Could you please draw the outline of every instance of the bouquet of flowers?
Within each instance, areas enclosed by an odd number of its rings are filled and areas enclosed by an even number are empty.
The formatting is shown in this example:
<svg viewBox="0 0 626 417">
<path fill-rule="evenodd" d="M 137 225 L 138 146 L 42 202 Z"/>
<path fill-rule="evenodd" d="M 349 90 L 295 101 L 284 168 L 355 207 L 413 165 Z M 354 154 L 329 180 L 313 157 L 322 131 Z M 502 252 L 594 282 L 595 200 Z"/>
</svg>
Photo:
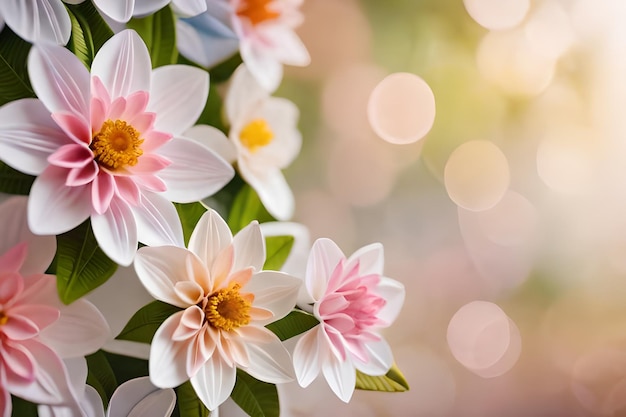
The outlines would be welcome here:
<svg viewBox="0 0 626 417">
<path fill-rule="evenodd" d="M 310 245 L 305 227 L 289 221 L 294 211 L 294 197 L 281 171 L 299 154 L 302 139 L 297 127 L 299 110 L 291 101 L 271 96 L 281 82 L 283 65 L 307 65 L 310 56 L 294 30 L 301 22 L 300 0 L 1 0 L 0 7 L 0 190 L 3 198 L 0 204 L 0 416 L 201 416 L 214 415 L 229 397 L 250 416 L 278 416 L 280 384 L 297 383 L 304 388 L 321 375 L 339 398 L 348 403 L 355 389 L 402 391 L 409 389 L 380 331 L 393 323 L 405 298 L 402 284 L 383 275 L 383 247 L 372 243 L 348 256 L 330 239 L 320 239 Z"/>
</svg>

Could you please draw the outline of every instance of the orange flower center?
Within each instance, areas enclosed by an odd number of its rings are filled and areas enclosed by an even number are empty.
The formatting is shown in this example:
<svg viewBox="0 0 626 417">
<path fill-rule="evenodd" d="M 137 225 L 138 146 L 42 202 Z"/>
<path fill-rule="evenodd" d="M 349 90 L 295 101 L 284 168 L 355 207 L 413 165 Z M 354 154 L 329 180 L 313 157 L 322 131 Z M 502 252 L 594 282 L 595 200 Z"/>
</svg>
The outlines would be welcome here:
<svg viewBox="0 0 626 417">
<path fill-rule="evenodd" d="M 237 10 L 237 15 L 241 17 L 245 17 L 249 19 L 253 26 L 265 21 L 275 19 L 279 17 L 280 13 L 270 8 L 268 8 L 274 0 L 242 0 L 238 9 Z"/>
<path fill-rule="evenodd" d="M 89 147 L 93 151 L 94 157 L 98 164 L 110 170 L 114 170 L 128 166 L 133 166 L 137 164 L 139 157 L 144 153 L 140 146 L 143 142 L 138 131 L 132 126 L 121 120 L 117 120 L 113 121 L 109 119 L 104 122 L 101 129 L 93 138 Z"/>
<path fill-rule="evenodd" d="M 8 322 L 9 318 L 9 316 L 5 313 L 2 311 L 0 311 L 0 326 L 4 325 Z"/>
<path fill-rule="evenodd" d="M 254 296 L 251 294 L 241 294 L 239 291 L 241 287 L 240 284 L 235 284 L 229 288 L 218 291 L 210 296 L 205 307 L 204 307 L 206 318 L 210 325 L 218 329 L 229 331 L 247 325 L 250 321 L 250 310 Z"/>
<path fill-rule="evenodd" d="M 255 119 L 246 125 L 241 131 L 239 136 L 242 144 L 251 152 L 255 153 L 258 149 L 267 145 L 273 140 L 274 134 L 266 120 L 262 119 Z"/>
</svg>

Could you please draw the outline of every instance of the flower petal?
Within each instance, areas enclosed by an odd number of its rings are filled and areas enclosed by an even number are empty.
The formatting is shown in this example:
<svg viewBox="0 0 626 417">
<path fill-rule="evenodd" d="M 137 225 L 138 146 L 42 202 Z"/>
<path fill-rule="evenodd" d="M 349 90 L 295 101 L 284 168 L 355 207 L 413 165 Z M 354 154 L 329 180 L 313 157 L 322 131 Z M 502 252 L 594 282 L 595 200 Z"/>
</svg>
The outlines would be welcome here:
<svg viewBox="0 0 626 417">
<path fill-rule="evenodd" d="M 273 317 L 266 322 L 256 322 L 255 324 L 265 325 L 273 321 L 279 320 L 288 314 L 293 308 L 296 302 L 299 290 L 302 284 L 301 280 L 281 272 L 273 271 L 262 271 L 253 275 L 250 281 L 243 290 L 254 294 L 254 306 L 269 310 L 273 313 Z"/>
<path fill-rule="evenodd" d="M 11 396 L 7 388 L 6 389 L 6 384 L 4 374 L 4 370 L 0 368 L 0 388 L 0 405 L 0 416 L 5 417 L 11 417 L 12 413 L 12 403 Z"/>
<path fill-rule="evenodd" d="M 227 184 L 234 176 L 234 170 L 231 165 L 206 146 L 200 144 L 193 140 L 180 137 L 168 142 L 158 152 L 171 161 L 171 165 L 160 171 L 158 175 L 167 184 L 167 190 L 163 193 L 164 197 L 172 201 L 186 203 L 197 201 L 214 194 Z"/>
<path fill-rule="evenodd" d="M 392 351 L 389 345 L 382 337 L 380 340 L 364 344 L 364 349 L 368 352 L 369 359 L 366 363 L 354 358 L 354 364 L 357 369 L 367 375 L 378 376 L 385 375 L 389 370 L 393 364 L 393 356 Z"/>
<path fill-rule="evenodd" d="M 378 318 L 389 324 L 391 324 L 397 317 L 403 305 L 405 297 L 405 288 L 403 284 L 390 278 L 385 277 L 381 277 L 381 281 L 376 289 L 376 293 L 380 295 L 386 302 L 384 306 L 377 314 Z"/>
<path fill-rule="evenodd" d="M 108 417 L 150 416 L 159 417 L 168 417 L 172 412 L 176 398 L 174 391 L 170 389 L 163 390 L 156 387 L 151 383 L 149 377 L 140 377 L 128 381 L 122 384 L 116 389 L 111 398 L 108 413 Z"/>
<path fill-rule="evenodd" d="M 162 388 L 171 388 L 177 386 L 190 379 L 186 372 L 187 354 L 187 344 L 182 342 L 174 342 L 172 338 L 176 329 L 179 325 L 180 319 L 184 312 L 180 311 L 167 318 L 157 330 L 153 338 L 151 347 L 149 363 L 149 373 L 151 382 L 156 386 Z"/>
<path fill-rule="evenodd" d="M 195 125 L 188 129 L 183 134 L 184 137 L 191 139 L 206 146 L 215 152 L 226 161 L 231 164 L 235 162 L 237 158 L 237 151 L 233 143 L 226 136 L 223 132 L 213 126 L 205 125 Z"/>
<path fill-rule="evenodd" d="M 331 389 L 341 400 L 347 403 L 349 402 L 355 389 L 356 379 L 356 374 L 354 366 L 349 360 L 341 361 L 334 355 L 328 355 L 327 359 L 322 365 L 322 371 Z"/>
<path fill-rule="evenodd" d="M 345 257 L 341 250 L 331 239 L 321 238 L 314 242 L 307 264 L 307 269 L 306 273 L 305 284 L 310 294 L 316 301 L 322 298 L 326 290 L 327 284 L 338 263 Z"/>
<path fill-rule="evenodd" d="M 117 263 L 124 266 L 128 266 L 132 261 L 137 249 L 138 239 L 137 225 L 132 211 L 128 204 L 119 198 L 113 198 L 110 203 L 108 209 L 102 214 L 92 214 L 91 219 L 91 223 L 94 235 L 99 245 L 106 255 Z"/>
<path fill-rule="evenodd" d="M 154 129 L 179 135 L 193 125 L 200 115 L 205 105 L 209 92 L 209 76 L 207 72 L 194 67 L 183 65 L 170 65 L 157 68 L 152 73 L 152 87 L 150 93 L 150 100 L 146 110 L 157 114 Z"/>
<path fill-rule="evenodd" d="M 177 46 L 181 55 L 198 64 L 206 68 L 210 68 L 232 56 L 239 50 L 239 40 L 232 30 L 222 22 L 206 13 L 189 18 L 177 19 L 176 26 L 177 42 Z M 217 4 L 227 4 L 224 2 L 211 2 Z"/>
<path fill-rule="evenodd" d="M 92 185 L 92 204 L 96 213 L 100 215 L 105 213 L 109 208 L 115 192 L 115 185 L 113 176 L 104 170 L 100 170 L 94 179 Z"/>
<path fill-rule="evenodd" d="M 381 243 L 373 243 L 359 249 L 348 258 L 345 268 L 350 270 L 356 261 L 359 263 L 359 275 L 363 276 L 375 274 L 376 275 L 382 275 L 384 266 L 384 249 Z"/>
<path fill-rule="evenodd" d="M 99 78 L 113 100 L 119 97 L 125 97 L 137 91 L 150 91 L 151 69 L 151 60 L 146 46 L 143 41 L 134 30 L 124 30 L 111 38 L 103 45 L 94 58 L 91 69 L 92 75 Z M 98 3 L 120 3 L 103 0 Z M 132 0 L 124 0 L 129 2 Z"/>
<path fill-rule="evenodd" d="M 215 261 L 218 254 L 232 243 L 232 235 L 230 229 L 226 223 L 218 213 L 212 209 L 206 211 L 196 225 L 189 241 L 189 250 L 196 254 L 206 266 L 211 266 Z"/>
<path fill-rule="evenodd" d="M 20 0 L 3 0 L 0 4 L 0 15 L 4 17 L 7 25 L 17 34 L 22 38 L 30 42 L 52 41 L 60 45 L 65 45 L 69 40 L 71 29 L 71 22 L 68 13 L 63 4 L 60 0 L 39 0 L 36 2 L 27 2 Z"/>
<path fill-rule="evenodd" d="M 225 111 L 226 116 L 231 124 L 241 123 L 241 121 L 247 119 L 258 103 L 268 98 L 270 94 L 268 90 L 262 87 L 250 71 L 247 66 L 242 64 L 235 71 L 232 76 L 229 90 L 224 101 Z"/>
<path fill-rule="evenodd" d="M 133 212 L 137 223 L 138 235 L 139 241 L 149 246 L 176 245 L 174 246 L 184 247 L 184 242 L 181 222 L 174 205 L 169 201 L 160 195 L 146 191 L 141 194 L 140 206 L 133 207 Z"/>
<path fill-rule="evenodd" d="M 240 53 L 243 61 L 249 69 L 251 74 L 255 78 L 262 88 L 271 93 L 277 89 L 283 77 L 283 69 L 282 64 L 264 48 L 258 46 L 247 40 L 243 40 L 240 44 Z"/>
<path fill-rule="evenodd" d="M 87 120 L 85 120 L 82 116 L 67 112 L 57 112 L 52 114 L 52 118 L 62 130 L 66 133 L 68 137 L 76 143 L 88 145 L 91 141 L 91 127 Z"/>
<path fill-rule="evenodd" d="M 259 223 L 255 220 L 238 232 L 233 238 L 234 256 L 234 262 L 232 270 L 237 271 L 249 267 L 253 267 L 256 271 L 260 271 L 265 261 L 266 252 L 265 249 L 265 242 L 260 230 Z"/>
<path fill-rule="evenodd" d="M 248 367 L 244 369 L 252 376 L 262 381 L 273 383 L 285 383 L 293 381 L 295 376 L 292 363 L 289 354 L 279 338 L 270 331 L 264 327 L 248 326 L 247 331 L 254 331 L 267 334 L 267 340 L 262 343 L 247 343 L 246 345 L 250 361 Z"/>
<path fill-rule="evenodd" d="M 168 4 L 172 0 L 135 0 L 135 3 L 133 16 L 144 16 L 150 14 L 159 10 Z"/>
<path fill-rule="evenodd" d="M 297 379 L 300 386 L 305 387 L 309 386 L 321 371 L 322 363 L 328 355 L 328 347 L 324 344 L 325 337 L 322 325 L 318 325 L 305 333 L 301 336 L 296 345 L 293 355 L 293 359 L 294 367 Z"/>
<path fill-rule="evenodd" d="M 239 163 L 239 170 L 242 176 L 254 189 L 257 193 L 261 201 L 271 215 L 277 219 L 285 221 L 290 219 L 293 215 L 295 207 L 295 203 L 293 194 L 281 171 L 277 168 L 267 167 L 262 171 L 252 170 L 244 160 L 240 158 Z"/>
<path fill-rule="evenodd" d="M 172 5 L 176 12 L 184 16 L 194 16 L 204 12 L 207 10 L 207 5 L 205 0 L 172 0 Z"/>
<path fill-rule="evenodd" d="M 287 259 L 280 270 L 293 276 L 300 277 L 304 277 L 307 259 L 311 246 L 309 229 L 302 224 L 291 222 L 265 222 L 260 224 L 262 233 L 265 237 L 274 236 L 294 236 L 294 242 Z M 303 288 L 305 292 L 307 288 Z"/>
<path fill-rule="evenodd" d="M 0 159 L 13 168 L 30 175 L 40 175 L 48 165 L 47 157 L 62 146 L 72 142 L 63 131 L 58 127 L 41 101 L 37 99 L 23 99 L 10 102 L 0 108 Z"/>
<path fill-rule="evenodd" d="M 209 410 L 214 410 L 230 396 L 234 387 L 236 378 L 236 367 L 230 367 L 221 359 L 219 355 L 214 354 L 198 372 L 190 379 L 191 383 L 199 398 Z"/>
<path fill-rule="evenodd" d="M 310 64 L 310 56 L 305 46 L 294 30 L 284 25 L 267 25 L 263 30 L 262 36 L 270 42 L 277 46 L 272 49 L 272 57 L 284 64 L 299 66 L 306 66 Z"/>
<path fill-rule="evenodd" d="M 36 234 L 49 235 L 57 235 L 70 230 L 82 223 L 92 212 L 91 199 L 91 191 L 90 186 L 69 187 L 65 185 L 65 170 L 50 165 L 41 175 L 37 177 L 32 186 L 28 203 L 28 221 L 30 229 Z"/>
</svg>

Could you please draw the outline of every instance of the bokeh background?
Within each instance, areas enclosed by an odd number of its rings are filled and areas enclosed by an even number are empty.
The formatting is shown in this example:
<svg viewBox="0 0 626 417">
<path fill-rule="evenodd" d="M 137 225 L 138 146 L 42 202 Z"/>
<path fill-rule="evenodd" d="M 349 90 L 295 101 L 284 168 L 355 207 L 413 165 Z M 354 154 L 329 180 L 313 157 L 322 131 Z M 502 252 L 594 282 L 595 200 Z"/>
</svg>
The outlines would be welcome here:
<svg viewBox="0 0 626 417">
<path fill-rule="evenodd" d="M 289 68 L 277 95 L 290 98 L 301 108 L 302 154 L 285 173 L 297 199 L 295 220 L 308 226 L 312 238 L 331 237 L 349 254 L 366 243 L 384 243 L 387 275 L 404 283 L 408 294 L 400 318 L 385 334 L 412 389 L 404 394 L 357 392 L 348 406 L 337 400 L 322 382 L 306 392 L 293 387 L 281 391 L 284 413 L 295 416 L 626 416 L 626 24 L 626 0 L 309 0 L 304 3 L 305 24 L 298 30 L 313 58 L 308 68 Z M 436 103 L 436 117 L 429 134 L 409 145 L 390 144 L 375 134 L 367 110 L 371 91 L 387 76 L 398 71 L 416 74 L 431 87 Z M 390 117 L 413 106 L 416 115 L 430 111 L 427 99 L 404 97 L 400 91 L 397 108 L 389 108 Z"/>
</svg>

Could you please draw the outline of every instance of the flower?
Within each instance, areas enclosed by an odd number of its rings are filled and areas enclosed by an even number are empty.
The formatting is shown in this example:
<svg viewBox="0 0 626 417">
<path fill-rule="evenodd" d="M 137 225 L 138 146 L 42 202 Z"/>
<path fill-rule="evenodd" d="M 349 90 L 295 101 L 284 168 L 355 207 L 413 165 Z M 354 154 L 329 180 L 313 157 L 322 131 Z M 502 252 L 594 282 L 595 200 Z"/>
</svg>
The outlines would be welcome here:
<svg viewBox="0 0 626 417">
<path fill-rule="evenodd" d="M 233 237 L 224 220 L 214 210 L 209 210 L 200 219 L 193 232 L 189 242 L 189 250 L 173 246 L 155 247 L 144 247 L 139 250 L 134 264 L 138 275 L 145 287 L 155 298 L 184 309 L 167 318 L 154 335 L 149 360 L 149 372 L 151 380 L 158 388 L 174 387 L 189 379 L 200 400 L 212 411 L 228 398 L 235 384 L 236 368 L 240 368 L 257 379 L 272 383 L 283 383 L 293 380 L 293 370 L 289 355 L 276 335 L 267 329 L 266 325 L 287 315 L 295 304 L 301 280 L 278 271 L 260 271 L 265 259 L 265 247 L 258 222 L 254 221 Z"/>
<path fill-rule="evenodd" d="M 371 244 L 360 249 L 347 259 L 334 242 L 328 239 L 318 239 L 313 245 L 307 265 L 305 284 L 312 301 L 312 312 L 321 323 L 306 332 L 297 342 L 293 356 L 295 371 L 300 385 L 305 388 L 322 372 L 333 392 L 344 402 L 349 402 L 355 387 L 356 369 L 368 375 L 384 375 L 394 363 L 390 347 L 380 335 L 379 330 L 389 326 L 396 318 L 403 303 L 405 293 L 403 285 L 392 279 L 382 276 L 383 264 L 383 247 L 379 244 Z M 310 305 L 302 306 L 311 310 Z"/>
<path fill-rule="evenodd" d="M 71 32 L 71 22 L 66 8 L 61 0 L 4 0 L 0 2 L 0 22 L 3 20 L 18 36 L 30 42 L 52 41 L 60 45 L 64 45 L 68 42 Z M 79 3 L 85 1 L 67 0 L 65 2 L 71 4 Z"/>
<path fill-rule="evenodd" d="M 94 3 L 101 12 L 118 22 L 128 22 L 132 16 L 143 16 L 151 14 L 161 9 L 171 3 L 175 11 L 187 16 L 193 16 L 206 11 L 206 5 L 205 0 L 93 0 Z"/>
<path fill-rule="evenodd" d="M 287 220 L 292 217 L 294 210 L 294 196 L 281 171 L 293 161 L 300 151 L 302 138 L 297 126 L 299 114 L 298 108 L 288 99 L 273 97 L 256 82 L 245 65 L 241 65 L 233 74 L 232 83 L 225 100 L 225 110 L 230 126 L 229 137 L 231 142 L 221 143 L 214 142 L 212 148 L 225 159 L 232 162 L 236 159 L 239 172 L 245 181 L 252 186 L 271 215 L 280 220 Z M 195 126 L 185 133 L 189 136 L 198 140 L 208 135 L 210 128 Z"/>
<path fill-rule="evenodd" d="M 208 92 L 208 74 L 200 69 L 181 65 L 163 66 L 152 71 L 148 49 L 135 31 L 125 30 L 110 38 L 95 56 L 90 74 L 81 62 L 65 48 L 43 44 L 34 46 L 29 55 L 28 68 L 32 85 L 39 99 L 23 99 L 11 102 L 0 108 L 0 159 L 14 168 L 37 177 L 30 192 L 28 219 L 32 231 L 37 234 L 59 234 L 72 229 L 89 217 L 97 241 L 104 252 L 118 264 L 130 265 L 139 241 L 148 245 L 171 244 L 183 246 L 182 226 L 172 202 L 194 202 L 217 191 L 234 176 L 232 167 L 208 148 L 179 135 L 194 123 L 204 106 Z"/>
<path fill-rule="evenodd" d="M 206 66 L 214 65 L 239 50 L 243 60 L 259 83 L 268 91 L 275 91 L 282 79 L 283 71 L 282 65 L 307 66 L 311 60 L 305 46 L 293 30 L 302 23 L 302 16 L 299 10 L 302 0 L 207 0 L 207 12 L 190 19 L 179 20 L 177 27 L 179 36 L 177 44 L 180 51 L 187 58 Z M 238 43 L 232 40 L 237 39 Z"/>
<path fill-rule="evenodd" d="M 35 236 L 28 229 L 25 216 L 27 199 L 23 197 L 12 197 L 0 204 L 0 234 L 3 238 L 0 242 L 0 415 L 7 417 L 11 415 L 11 394 L 36 403 L 62 405 L 72 409 L 78 405 L 71 389 L 69 375 L 62 359 L 78 357 L 92 353 L 101 347 L 110 334 L 105 320 L 96 308 L 86 300 L 79 300 L 67 306 L 62 304 L 57 294 L 56 277 L 44 273 L 56 253 L 56 239 L 51 236 Z"/>
</svg>

